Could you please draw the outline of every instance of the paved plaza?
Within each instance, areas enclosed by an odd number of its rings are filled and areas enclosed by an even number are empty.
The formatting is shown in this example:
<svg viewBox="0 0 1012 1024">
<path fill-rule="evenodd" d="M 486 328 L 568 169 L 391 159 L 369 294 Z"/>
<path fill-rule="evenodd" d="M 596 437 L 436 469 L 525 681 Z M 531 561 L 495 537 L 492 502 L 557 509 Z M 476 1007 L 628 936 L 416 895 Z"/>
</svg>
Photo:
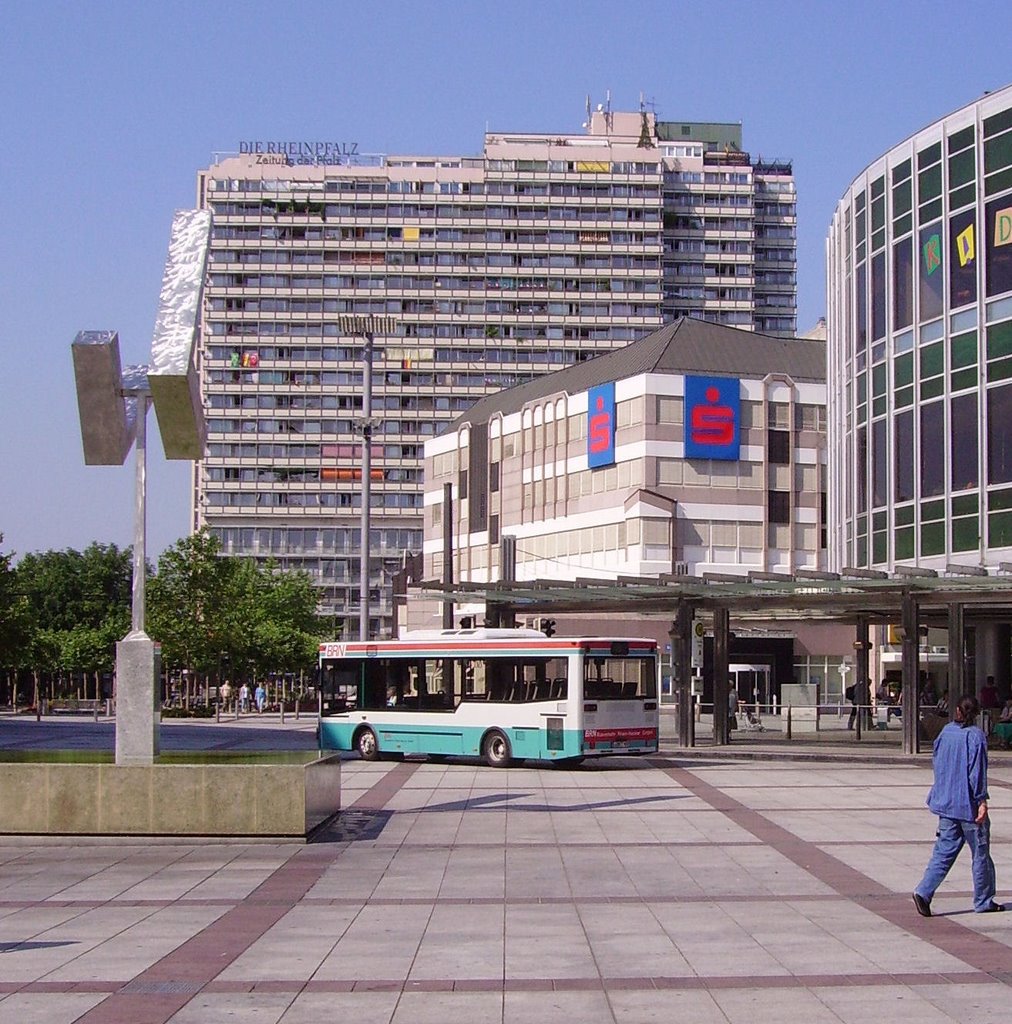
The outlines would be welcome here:
<svg viewBox="0 0 1012 1024">
<path fill-rule="evenodd" d="M 930 775 L 929 762 L 865 764 L 738 760 L 671 751 L 649 761 L 615 758 L 576 770 L 527 767 L 496 771 L 473 763 L 344 763 L 342 817 L 312 844 L 94 845 L 0 841 L 0 1024 L 83 1022 L 293 1024 L 346 1020 L 424 1024 L 647 1022 L 867 1022 L 1006 1022 L 1012 1005 L 1012 914 L 971 914 L 969 862 L 961 859 L 933 904 L 937 916 L 920 919 L 909 897 L 929 854 L 935 819 L 922 807 Z M 990 788 L 1000 901 L 1012 894 L 1012 759 L 995 757 Z M 209 747 L 312 744 L 311 722 L 243 740 L 237 727 L 207 726 Z M 22 746 L 23 728 L 0 723 L 0 746 Z"/>
</svg>

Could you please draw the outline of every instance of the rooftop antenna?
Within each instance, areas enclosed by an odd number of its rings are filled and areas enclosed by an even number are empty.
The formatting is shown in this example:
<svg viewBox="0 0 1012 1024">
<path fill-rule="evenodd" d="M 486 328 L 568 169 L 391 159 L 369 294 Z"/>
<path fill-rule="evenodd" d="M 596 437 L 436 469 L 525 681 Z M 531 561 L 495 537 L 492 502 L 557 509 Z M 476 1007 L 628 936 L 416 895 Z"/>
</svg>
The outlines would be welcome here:
<svg viewBox="0 0 1012 1024">
<path fill-rule="evenodd" d="M 606 124 L 609 131 L 611 130 L 612 126 L 611 96 L 609 88 L 606 92 L 605 115 Z"/>
<path fill-rule="evenodd" d="M 654 143 L 652 137 L 644 96 L 641 90 L 640 96 L 641 131 L 637 144 L 637 148 L 654 148 Z"/>
</svg>

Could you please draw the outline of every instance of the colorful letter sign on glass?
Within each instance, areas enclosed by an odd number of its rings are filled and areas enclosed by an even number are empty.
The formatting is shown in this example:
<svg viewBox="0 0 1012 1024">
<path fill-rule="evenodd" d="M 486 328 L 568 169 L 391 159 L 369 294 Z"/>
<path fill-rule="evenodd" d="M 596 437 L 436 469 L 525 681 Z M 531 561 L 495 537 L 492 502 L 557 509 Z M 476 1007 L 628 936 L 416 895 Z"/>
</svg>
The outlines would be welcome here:
<svg viewBox="0 0 1012 1024">
<path fill-rule="evenodd" d="M 975 259 L 974 227 L 972 223 L 956 237 L 957 250 L 960 266 L 964 267 Z"/>
<path fill-rule="evenodd" d="M 686 458 L 705 458 L 732 461 L 739 460 L 740 440 L 740 382 L 737 378 L 685 376 L 684 446 Z"/>
<path fill-rule="evenodd" d="M 588 396 L 587 449 L 588 465 L 591 468 L 615 464 L 615 388 L 614 381 L 589 389 Z"/>
<path fill-rule="evenodd" d="M 926 273 L 930 275 L 941 266 L 941 246 L 940 235 L 936 233 L 931 235 L 923 245 L 923 256 Z"/>
<path fill-rule="evenodd" d="M 1012 207 L 1008 207 L 995 212 L 994 248 L 1010 244 L 1012 244 Z"/>
</svg>

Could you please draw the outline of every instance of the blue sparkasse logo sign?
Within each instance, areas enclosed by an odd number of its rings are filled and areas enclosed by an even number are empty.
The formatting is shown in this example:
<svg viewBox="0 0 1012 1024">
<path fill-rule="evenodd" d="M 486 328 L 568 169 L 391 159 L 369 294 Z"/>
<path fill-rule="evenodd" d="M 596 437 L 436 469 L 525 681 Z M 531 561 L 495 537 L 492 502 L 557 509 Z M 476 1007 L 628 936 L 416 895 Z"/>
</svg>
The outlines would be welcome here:
<svg viewBox="0 0 1012 1024">
<path fill-rule="evenodd" d="M 740 449 L 740 380 L 736 378 L 687 376 L 685 383 L 684 445 L 686 458 L 704 458 L 731 461 L 739 460 Z"/>
<path fill-rule="evenodd" d="M 615 386 L 613 381 L 589 389 L 588 394 L 587 446 L 588 466 L 592 468 L 615 464 Z"/>
</svg>

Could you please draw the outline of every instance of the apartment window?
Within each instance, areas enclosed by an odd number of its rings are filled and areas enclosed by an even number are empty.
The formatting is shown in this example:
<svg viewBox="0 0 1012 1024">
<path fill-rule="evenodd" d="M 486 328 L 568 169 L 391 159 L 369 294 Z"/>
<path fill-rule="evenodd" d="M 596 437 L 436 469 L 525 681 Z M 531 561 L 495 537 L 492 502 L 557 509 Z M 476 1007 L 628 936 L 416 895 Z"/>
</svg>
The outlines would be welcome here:
<svg viewBox="0 0 1012 1024">
<path fill-rule="evenodd" d="M 790 432 L 786 430 L 769 429 L 767 433 L 767 450 L 768 460 L 771 464 L 784 465 L 790 464 Z"/>
<path fill-rule="evenodd" d="M 790 520 L 790 493 L 786 491 L 769 490 L 768 495 L 768 518 L 770 524 L 788 524 Z"/>
</svg>

